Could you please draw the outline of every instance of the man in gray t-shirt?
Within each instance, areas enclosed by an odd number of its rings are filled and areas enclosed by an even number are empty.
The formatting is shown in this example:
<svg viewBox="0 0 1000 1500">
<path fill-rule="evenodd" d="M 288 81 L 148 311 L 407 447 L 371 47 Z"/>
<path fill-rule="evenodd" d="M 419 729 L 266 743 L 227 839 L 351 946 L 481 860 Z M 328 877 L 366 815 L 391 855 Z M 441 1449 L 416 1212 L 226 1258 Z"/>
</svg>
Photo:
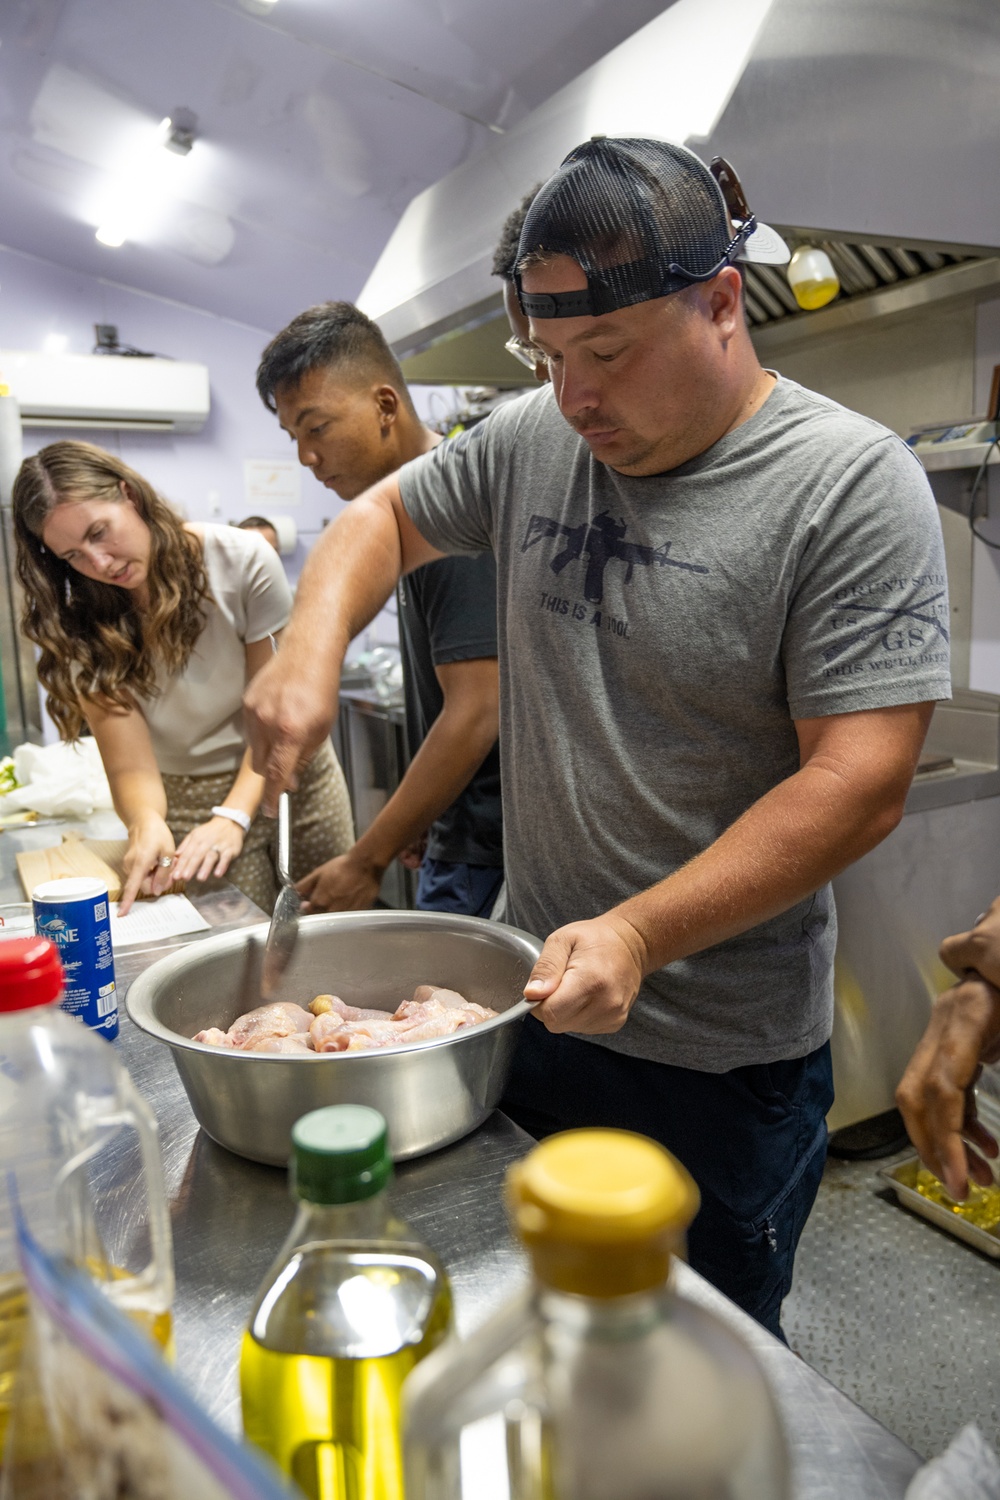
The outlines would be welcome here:
<svg viewBox="0 0 1000 1500">
<path fill-rule="evenodd" d="M 525 1028 L 503 1107 L 535 1135 L 579 1124 L 643 1130 L 676 1151 L 699 1183 L 703 1203 L 688 1240 L 692 1263 L 775 1333 L 798 1239 L 823 1172 L 835 931 L 829 879 L 880 841 L 898 822 L 934 700 L 949 695 L 947 594 L 937 513 L 917 462 L 891 432 L 760 368 L 747 335 L 736 258 L 780 254 L 773 231 L 759 230 L 726 168 L 724 188 L 691 153 L 659 143 L 594 140 L 575 151 L 533 199 L 522 233 L 517 290 L 553 384 L 503 408 L 468 434 L 407 466 L 365 498 L 367 548 L 345 523 L 304 577 L 278 671 L 250 688 L 260 764 L 277 787 L 320 731 L 331 665 L 395 575 L 445 552 L 495 551 L 498 581 L 507 921 L 549 937 L 525 994 L 539 1004 Z"/>
</svg>

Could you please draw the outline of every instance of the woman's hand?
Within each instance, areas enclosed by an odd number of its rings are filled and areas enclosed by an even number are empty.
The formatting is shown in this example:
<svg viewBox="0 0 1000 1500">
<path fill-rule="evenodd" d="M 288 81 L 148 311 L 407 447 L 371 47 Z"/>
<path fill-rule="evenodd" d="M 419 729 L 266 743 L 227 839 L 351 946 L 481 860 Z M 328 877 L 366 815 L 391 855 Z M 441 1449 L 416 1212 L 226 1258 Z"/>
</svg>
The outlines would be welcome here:
<svg viewBox="0 0 1000 1500">
<path fill-rule="evenodd" d="M 155 812 L 147 811 L 130 826 L 128 846 L 123 862 L 126 879 L 118 905 L 118 916 L 126 915 L 140 892 L 147 896 L 158 896 L 171 885 L 174 879 L 174 839 L 164 819 Z"/>
<path fill-rule="evenodd" d="M 178 848 L 171 879 L 179 881 L 197 880 L 204 881 L 212 877 L 221 878 L 242 851 L 245 836 L 240 826 L 227 818 L 216 816 L 197 826 L 185 837 Z"/>
</svg>

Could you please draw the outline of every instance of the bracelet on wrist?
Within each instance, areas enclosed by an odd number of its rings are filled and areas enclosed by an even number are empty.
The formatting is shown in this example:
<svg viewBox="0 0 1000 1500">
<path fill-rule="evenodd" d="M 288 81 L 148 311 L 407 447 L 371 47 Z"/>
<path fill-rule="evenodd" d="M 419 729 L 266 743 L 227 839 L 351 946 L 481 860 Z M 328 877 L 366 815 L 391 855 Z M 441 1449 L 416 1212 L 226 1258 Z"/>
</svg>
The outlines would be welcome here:
<svg viewBox="0 0 1000 1500">
<path fill-rule="evenodd" d="M 249 815 L 240 809 L 232 808 L 222 805 L 212 806 L 211 811 L 213 815 L 222 817 L 238 825 L 242 830 L 244 835 L 248 834 L 251 826 L 251 819 Z"/>
</svg>

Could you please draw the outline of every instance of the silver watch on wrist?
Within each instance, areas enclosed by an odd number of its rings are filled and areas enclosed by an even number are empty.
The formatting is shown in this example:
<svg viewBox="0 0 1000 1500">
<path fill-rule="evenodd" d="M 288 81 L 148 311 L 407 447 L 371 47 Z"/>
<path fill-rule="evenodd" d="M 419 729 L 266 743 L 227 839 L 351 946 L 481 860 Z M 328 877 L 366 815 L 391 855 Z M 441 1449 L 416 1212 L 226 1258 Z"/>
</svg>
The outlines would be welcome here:
<svg viewBox="0 0 1000 1500">
<path fill-rule="evenodd" d="M 213 815 L 225 818 L 240 826 L 245 836 L 249 832 L 251 825 L 251 817 L 242 810 L 221 805 L 211 807 L 211 811 Z"/>
</svg>

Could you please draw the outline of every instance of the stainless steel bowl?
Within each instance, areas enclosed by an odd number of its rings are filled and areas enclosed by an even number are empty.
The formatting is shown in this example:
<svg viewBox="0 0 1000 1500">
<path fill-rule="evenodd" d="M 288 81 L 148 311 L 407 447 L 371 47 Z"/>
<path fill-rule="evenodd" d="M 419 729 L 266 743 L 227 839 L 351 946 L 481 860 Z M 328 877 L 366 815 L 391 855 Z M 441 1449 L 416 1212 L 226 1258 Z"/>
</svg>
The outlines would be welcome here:
<svg viewBox="0 0 1000 1500">
<path fill-rule="evenodd" d="M 131 984 L 125 1004 L 134 1024 L 169 1046 L 196 1118 L 212 1139 L 241 1156 L 271 1164 L 286 1164 L 290 1154 L 290 1131 L 296 1119 L 312 1109 L 335 1103 L 364 1103 L 379 1109 L 387 1120 L 392 1151 L 396 1160 L 421 1155 L 458 1139 L 475 1129 L 497 1104 L 507 1079 L 520 1024 L 529 1009 L 521 992 L 542 944 L 517 929 L 471 917 L 395 911 L 311 915 L 302 919 L 298 947 L 273 999 L 307 1004 L 318 993 L 333 992 L 348 1003 L 392 1010 L 422 982 L 448 987 L 502 1014 L 448 1037 L 374 1051 L 300 1057 L 236 1052 L 194 1042 L 192 1036 L 209 1025 L 226 1029 L 239 1015 L 257 1005 L 267 924 L 202 939 L 154 963 Z"/>
</svg>

